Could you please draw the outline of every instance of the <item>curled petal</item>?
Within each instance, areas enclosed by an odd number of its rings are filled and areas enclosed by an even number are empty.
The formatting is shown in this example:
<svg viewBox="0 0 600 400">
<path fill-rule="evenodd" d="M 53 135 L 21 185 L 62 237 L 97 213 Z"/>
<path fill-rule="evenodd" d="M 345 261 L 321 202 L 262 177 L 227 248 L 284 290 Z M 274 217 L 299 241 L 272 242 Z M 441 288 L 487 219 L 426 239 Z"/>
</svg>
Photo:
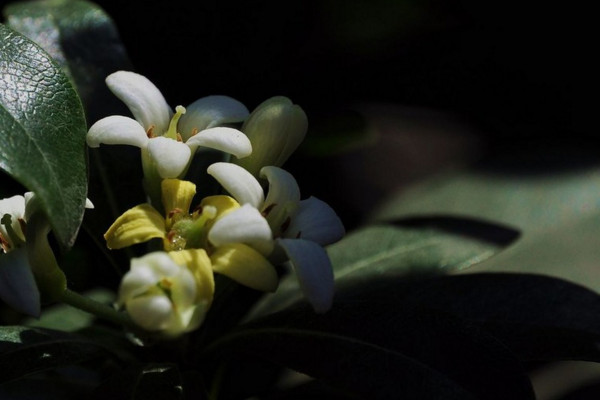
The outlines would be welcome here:
<svg viewBox="0 0 600 400">
<path fill-rule="evenodd" d="M 153 207 L 148 204 L 142 204 L 128 210 L 118 218 L 111 226 L 104 235 L 107 242 L 107 247 L 111 249 L 118 249 L 147 241 L 154 238 L 165 238 L 165 219 Z"/>
<path fill-rule="evenodd" d="M 191 154 L 190 148 L 182 142 L 164 137 L 156 137 L 148 141 L 147 149 L 151 158 L 155 164 L 158 172 L 162 179 L 171 178 L 177 178 L 184 172 L 190 160 Z"/>
<path fill-rule="evenodd" d="M 245 169 L 234 164 L 222 162 L 211 164 L 206 171 L 211 175 L 242 205 L 249 204 L 256 208 L 261 208 L 264 201 L 264 192 L 259 182 Z"/>
<path fill-rule="evenodd" d="M 344 236 L 345 230 L 341 220 L 330 206 L 321 200 L 311 196 L 308 199 L 300 201 L 297 211 L 288 229 L 284 235 L 289 238 L 300 238 L 316 242 L 323 246 L 329 244 L 336 242 Z"/>
<path fill-rule="evenodd" d="M 189 249 L 185 250 L 169 252 L 169 255 L 177 264 L 186 266 L 193 276 L 197 286 L 195 303 L 199 303 L 202 302 L 209 306 L 212 301 L 215 289 L 214 276 L 212 270 L 211 261 L 206 253 L 205 249 Z"/>
<path fill-rule="evenodd" d="M 264 203 L 266 208 L 273 204 L 278 205 L 282 205 L 290 203 L 298 203 L 300 200 L 300 190 L 294 177 L 288 172 L 280 168 L 273 166 L 262 167 L 259 175 L 269 181 L 269 189 L 267 197 Z"/>
<path fill-rule="evenodd" d="M 203 130 L 189 138 L 186 142 L 193 154 L 199 146 L 218 150 L 232 154 L 238 158 L 246 157 L 252 153 L 252 146 L 250 141 L 244 133 L 236 129 L 225 127 L 217 127 Z"/>
<path fill-rule="evenodd" d="M 185 140 L 192 136 L 193 132 L 197 132 L 223 124 L 241 122 L 249 115 L 248 109 L 240 102 L 228 96 L 216 95 L 201 98 L 186 107 L 187 113 L 179 120 L 179 131 Z"/>
<path fill-rule="evenodd" d="M 121 100 L 125 103 L 130 110 L 137 121 L 142 125 L 144 132 L 153 127 L 157 134 L 162 134 L 167 130 L 171 115 L 171 111 L 166 101 L 161 93 L 152 82 L 142 75 L 128 71 L 118 71 L 106 77 L 106 83 L 110 90 Z"/>
<path fill-rule="evenodd" d="M 294 269 L 302 291 L 309 302 L 317 313 L 323 313 L 329 310 L 331 307 L 334 291 L 334 279 L 332 265 L 326 252 L 321 246 L 314 242 L 300 239 L 278 239 L 277 243 L 285 252 L 289 258 L 291 264 Z"/>
<path fill-rule="evenodd" d="M 40 311 L 40 294 L 38 289 L 27 258 L 27 253 L 24 248 L 20 248 L 0 256 L 0 298 L 10 306 L 16 310 L 34 317 L 39 317 Z"/>
<path fill-rule="evenodd" d="M 132 145 L 141 148 L 145 147 L 148 141 L 148 138 L 145 130 L 138 122 L 130 118 L 122 116 L 109 116 L 94 123 L 87 133 L 86 140 L 89 147 L 99 147 L 100 144 L 115 144 Z"/>
<path fill-rule="evenodd" d="M 196 185 L 191 182 L 177 179 L 164 179 L 161 183 L 163 207 L 167 213 L 177 209 L 185 213 L 188 212 L 193 198 L 196 192 Z"/>
<path fill-rule="evenodd" d="M 278 282 L 278 276 L 274 266 L 260 253 L 248 246 L 240 243 L 233 243 L 217 247 L 211 256 L 214 271 L 220 273 L 245 286 L 258 290 L 272 292 L 277 288 Z"/>
<path fill-rule="evenodd" d="M 272 232 L 267 222 L 257 209 L 249 205 L 243 205 L 242 207 L 228 213 L 215 222 L 208 234 L 208 238 L 211 243 L 218 247 L 225 244 L 236 243 L 244 243 L 254 248 L 264 255 L 270 254 L 273 248 Z"/>
</svg>

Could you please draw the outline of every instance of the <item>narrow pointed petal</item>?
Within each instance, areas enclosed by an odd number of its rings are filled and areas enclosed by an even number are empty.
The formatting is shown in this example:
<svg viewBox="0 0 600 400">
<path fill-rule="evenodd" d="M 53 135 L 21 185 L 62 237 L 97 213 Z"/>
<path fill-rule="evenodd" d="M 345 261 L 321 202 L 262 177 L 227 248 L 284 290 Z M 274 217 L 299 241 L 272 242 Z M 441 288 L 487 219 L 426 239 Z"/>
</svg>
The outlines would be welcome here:
<svg viewBox="0 0 600 400">
<path fill-rule="evenodd" d="M 20 248 L 0 256 L 0 298 L 10 306 L 18 311 L 34 317 L 39 317 L 40 313 L 40 294 L 27 259 L 27 253 L 24 248 Z"/>
<path fill-rule="evenodd" d="M 215 287 L 214 279 L 214 275 L 212 271 L 211 261 L 204 249 L 187 249 L 185 250 L 169 252 L 169 255 L 177 264 L 186 266 L 193 276 L 197 286 L 196 297 L 195 303 L 203 302 L 207 305 L 210 305 L 213 299 Z"/>
<path fill-rule="evenodd" d="M 104 235 L 109 249 L 118 249 L 147 241 L 154 238 L 165 238 L 165 220 L 153 207 L 148 204 L 142 204 L 128 210 L 118 218 L 111 226 Z"/>
<path fill-rule="evenodd" d="M 261 208 L 264 201 L 264 192 L 259 182 L 247 171 L 243 168 L 231 163 L 220 162 L 212 164 L 208 167 L 207 172 L 211 175 L 242 205 L 249 204 L 256 208 Z"/>
<path fill-rule="evenodd" d="M 223 124 L 241 122 L 248 117 L 249 111 L 242 103 L 228 96 L 216 95 L 201 98 L 186 107 L 187 112 L 181 119 L 179 123 L 179 131 L 185 140 L 192 136 L 193 132 L 197 132 Z"/>
<path fill-rule="evenodd" d="M 300 191 L 297 183 L 294 177 L 288 172 L 280 168 L 272 166 L 262 167 L 259 175 L 269 181 L 269 189 L 267 197 L 264 203 L 266 208 L 273 204 L 278 205 L 284 205 L 290 203 L 298 203 L 300 200 Z"/>
<path fill-rule="evenodd" d="M 171 110 L 163 96 L 153 83 L 145 77 L 139 74 L 128 71 L 118 71 L 106 77 L 106 83 L 110 90 L 121 100 L 125 103 L 132 113 L 134 118 L 142 125 L 144 132 L 153 127 L 154 131 L 160 135 L 166 131 L 171 117 Z"/>
<path fill-rule="evenodd" d="M 252 153 L 252 146 L 250 141 L 244 133 L 236 129 L 225 127 L 217 127 L 203 130 L 187 139 L 186 143 L 194 154 L 198 147 L 206 147 L 232 154 L 238 158 L 246 157 Z"/>
<path fill-rule="evenodd" d="M 117 144 L 130 145 L 142 148 L 146 146 L 148 139 L 146 132 L 142 126 L 136 121 L 127 117 L 114 115 L 104 118 L 94 123 L 87 133 L 86 140 L 89 147 L 99 147 L 100 144 Z"/>
<path fill-rule="evenodd" d="M 272 292 L 278 287 L 278 276 L 274 266 L 260 253 L 248 246 L 240 243 L 233 243 L 217 247 L 211 256 L 214 271 L 224 275 L 245 286 L 258 290 Z"/>
<path fill-rule="evenodd" d="M 163 179 L 170 178 L 178 178 L 185 170 L 190 160 L 191 154 L 190 148 L 184 143 L 164 137 L 157 137 L 149 140 L 147 148 L 150 156 L 154 162 L 159 174 Z"/>
<path fill-rule="evenodd" d="M 244 243 L 254 248 L 264 255 L 270 254 L 273 248 L 272 232 L 267 222 L 257 209 L 249 205 L 243 205 L 242 207 L 232 211 L 216 221 L 208 234 L 208 238 L 211 243 L 217 247 L 225 244 L 236 243 Z"/>
<path fill-rule="evenodd" d="M 191 182 L 177 179 L 165 179 L 161 181 L 163 207 L 168 214 L 169 213 L 174 210 L 179 210 L 184 213 L 188 213 L 189 211 L 192 200 L 196 192 L 196 185 Z"/>
<path fill-rule="evenodd" d="M 332 265 L 326 252 L 319 244 L 307 240 L 297 239 L 278 239 L 277 244 L 281 246 L 289 258 L 291 264 L 294 269 L 302 291 L 309 302 L 317 313 L 323 313 L 329 310 L 331 307 L 334 291 L 334 279 Z"/>
<path fill-rule="evenodd" d="M 295 215 L 292 219 L 289 227 L 284 235 L 289 238 L 300 238 L 312 241 L 318 243 L 323 246 L 336 242 L 342 238 L 346 232 L 342 222 L 335 212 L 328 204 L 317 198 L 311 196 L 308 199 L 300 201 L 298 209 Z"/>
</svg>

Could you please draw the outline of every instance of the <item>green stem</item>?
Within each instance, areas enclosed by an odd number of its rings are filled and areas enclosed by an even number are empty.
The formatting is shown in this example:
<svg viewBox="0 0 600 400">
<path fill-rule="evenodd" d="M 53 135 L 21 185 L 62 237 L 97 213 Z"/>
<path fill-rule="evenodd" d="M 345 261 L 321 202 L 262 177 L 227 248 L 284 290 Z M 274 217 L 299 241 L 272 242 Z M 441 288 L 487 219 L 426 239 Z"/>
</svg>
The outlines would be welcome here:
<svg viewBox="0 0 600 400">
<path fill-rule="evenodd" d="M 111 307 L 79 294 L 68 289 L 65 289 L 59 297 L 58 300 L 70 305 L 76 308 L 92 314 L 98 317 L 115 323 L 123 326 L 135 332 L 141 330 L 131 319 L 127 313 L 117 311 Z"/>
</svg>

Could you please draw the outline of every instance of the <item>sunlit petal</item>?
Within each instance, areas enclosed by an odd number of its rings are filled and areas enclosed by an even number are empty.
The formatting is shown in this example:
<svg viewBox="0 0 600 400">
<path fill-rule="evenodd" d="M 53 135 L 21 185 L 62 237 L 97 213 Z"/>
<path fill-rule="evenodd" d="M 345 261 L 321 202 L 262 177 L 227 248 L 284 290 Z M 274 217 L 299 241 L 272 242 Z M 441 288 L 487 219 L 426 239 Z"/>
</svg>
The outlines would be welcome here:
<svg viewBox="0 0 600 400">
<path fill-rule="evenodd" d="M 259 182 L 248 172 L 243 168 L 231 163 L 220 162 L 212 164 L 208 167 L 207 172 L 211 175 L 242 205 L 249 204 L 256 208 L 261 208 L 264 201 L 264 192 Z"/>
<path fill-rule="evenodd" d="M 142 126 L 144 131 L 146 131 L 151 128 L 160 135 L 166 131 L 171 117 L 171 110 L 163 96 L 153 83 L 145 77 L 139 74 L 128 71 L 118 71 L 106 77 L 106 83 L 110 90 L 121 100 L 127 105 L 135 118 Z"/>
<path fill-rule="evenodd" d="M 197 285 L 195 303 L 203 302 L 208 306 L 212 301 L 215 289 L 214 276 L 212 270 L 211 261 L 206 253 L 205 249 L 185 249 L 187 250 L 168 252 L 169 256 L 179 265 L 185 265 L 191 273 Z"/>
<path fill-rule="evenodd" d="M 302 291 L 309 302 L 317 313 L 323 313 L 329 310 L 331 307 L 334 291 L 334 277 L 331 263 L 326 252 L 321 246 L 314 242 L 300 239 L 278 239 L 277 244 L 281 246 L 288 256 L 291 264 L 294 269 Z"/>
<path fill-rule="evenodd" d="M 191 152 L 189 147 L 184 143 L 164 137 L 157 137 L 149 140 L 147 148 L 150 156 L 154 161 L 159 174 L 163 179 L 168 178 L 177 178 L 183 173 L 190 160 Z"/>
<path fill-rule="evenodd" d="M 39 317 L 40 311 L 40 294 L 27 259 L 27 253 L 24 248 L 20 248 L 6 254 L 0 255 L 0 298 L 10 306 L 16 310 L 34 317 Z"/>
<path fill-rule="evenodd" d="M 245 286 L 258 290 L 272 292 L 277 288 L 278 282 L 278 276 L 274 267 L 265 257 L 255 250 L 248 246 L 240 243 L 234 243 L 220 246 L 211 254 L 211 259 L 214 271 L 220 273 Z"/>
<path fill-rule="evenodd" d="M 142 204 L 128 210 L 118 218 L 111 226 L 104 235 L 107 242 L 107 247 L 111 249 L 117 249 L 129 246 L 156 238 L 165 238 L 165 219 L 153 207 L 148 204 Z"/>
<path fill-rule="evenodd" d="M 228 96 L 216 95 L 201 98 L 186 107 L 187 113 L 180 119 L 179 126 L 179 130 L 185 141 L 194 133 L 223 124 L 239 122 L 243 121 L 249 114 L 248 109 L 240 102 Z"/>
<path fill-rule="evenodd" d="M 338 241 L 344 236 L 345 230 L 341 220 L 330 206 L 321 200 L 311 196 L 307 199 L 301 201 L 294 217 L 285 234 L 286 237 L 293 238 L 300 238 L 316 242 L 322 245 L 330 244 Z"/>
<path fill-rule="evenodd" d="M 89 147 L 99 147 L 100 144 L 118 144 L 135 146 L 141 148 L 145 147 L 148 141 L 147 135 L 143 127 L 136 121 L 128 117 L 114 115 L 104 118 L 94 123 L 87 133 L 86 140 Z"/>
<path fill-rule="evenodd" d="M 184 213 L 188 213 L 192 200 L 196 192 L 196 185 L 191 182 L 177 179 L 165 179 L 161 181 L 162 195 L 162 200 L 165 211 L 168 213 L 174 210 L 179 210 Z"/>
<path fill-rule="evenodd" d="M 272 233 L 267 222 L 257 209 L 249 205 L 243 205 L 242 207 L 232 211 L 216 221 L 213 226 L 208 235 L 209 241 L 217 247 L 225 244 L 236 243 L 245 243 L 257 250 L 264 255 L 269 255 L 273 248 Z"/>
<path fill-rule="evenodd" d="M 201 131 L 188 139 L 186 143 L 194 153 L 199 146 L 218 150 L 232 154 L 238 158 L 242 158 L 251 154 L 252 150 L 252 146 L 249 140 L 244 133 L 236 129 L 225 127 L 217 127 Z"/>
</svg>

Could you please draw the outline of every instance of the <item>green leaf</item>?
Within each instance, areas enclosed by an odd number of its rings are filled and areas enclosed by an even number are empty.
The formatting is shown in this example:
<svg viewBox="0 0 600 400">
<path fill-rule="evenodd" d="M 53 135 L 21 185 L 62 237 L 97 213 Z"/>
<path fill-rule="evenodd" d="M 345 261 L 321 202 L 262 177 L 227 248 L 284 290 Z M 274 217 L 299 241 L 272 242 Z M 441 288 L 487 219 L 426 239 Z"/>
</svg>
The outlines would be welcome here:
<svg viewBox="0 0 600 400">
<path fill-rule="evenodd" d="M 467 268 L 490 257 L 512 242 L 518 235 L 517 231 L 473 220 L 444 218 L 432 218 L 419 221 L 406 221 L 395 224 L 384 224 L 365 227 L 354 232 L 327 248 L 334 270 L 337 294 L 356 284 L 364 285 L 369 281 L 379 279 L 399 280 L 406 277 L 446 273 Z M 293 274 L 283 279 L 275 293 L 267 296 L 258 304 L 252 315 L 261 315 L 283 309 L 302 299 L 302 294 Z"/>
<path fill-rule="evenodd" d="M 83 217 L 87 188 L 85 146 L 86 125 L 80 100 L 67 78 L 45 52 L 28 39 L 0 24 L 0 137 L 0 167 L 30 190 L 36 193 L 59 241 L 65 246 L 70 246 L 74 241 Z"/>
<path fill-rule="evenodd" d="M 438 214 L 481 219 L 510 226 L 521 231 L 523 235 L 517 243 L 506 251 L 468 271 L 475 272 L 506 271 L 511 272 L 542 273 L 580 283 L 600 292 L 600 276 L 595 260 L 600 259 L 600 248 L 596 242 L 600 234 L 600 169 L 595 161 L 591 166 L 581 155 L 569 164 L 558 169 L 556 157 L 548 156 L 549 160 L 535 156 L 536 170 L 513 161 L 503 161 L 500 167 L 494 168 L 483 166 L 468 171 L 436 177 L 405 190 L 385 205 L 374 217 L 380 221 L 392 219 Z M 562 152 L 557 159 L 563 163 L 571 158 Z"/>
<path fill-rule="evenodd" d="M 109 353 L 102 347 L 94 343 L 63 332 L 17 326 L 2 326 L 0 330 L 0 368 L 3 372 L 0 376 L 0 382 L 5 382 L 27 376 L 34 373 L 54 368 L 76 364 L 80 362 L 101 357 L 106 357 Z"/>
<path fill-rule="evenodd" d="M 421 308 L 409 308 L 397 303 L 380 303 L 375 305 L 357 298 L 336 305 L 325 315 L 316 315 L 310 307 L 295 307 L 240 327 L 229 334 L 223 336 L 207 348 L 207 354 L 222 357 L 230 352 L 255 356 L 309 375 L 339 389 L 372 399 L 408 398 L 431 399 L 466 399 L 471 398 L 504 399 L 510 398 L 533 399 L 533 392 L 520 364 L 502 344 L 486 332 L 450 315 Z"/>
<path fill-rule="evenodd" d="M 123 105 L 109 91 L 104 82 L 107 75 L 121 69 L 130 70 L 132 67 L 112 20 L 99 6 L 91 2 L 78 0 L 44 0 L 13 3 L 4 8 L 3 12 L 10 27 L 28 37 L 42 47 L 74 82 L 85 106 L 87 118 L 91 123 L 109 114 L 114 114 L 123 109 Z"/>
<path fill-rule="evenodd" d="M 457 316 L 488 331 L 509 347 L 522 361 L 586 360 L 600 362 L 600 350 L 597 345 L 600 341 L 600 295 L 573 283 L 545 276 L 527 274 L 489 273 L 442 277 L 412 282 L 389 283 L 383 280 L 345 292 L 339 300 L 342 304 L 351 303 L 357 299 L 376 308 L 381 304 L 396 304 L 408 307 L 424 307 Z"/>
</svg>

